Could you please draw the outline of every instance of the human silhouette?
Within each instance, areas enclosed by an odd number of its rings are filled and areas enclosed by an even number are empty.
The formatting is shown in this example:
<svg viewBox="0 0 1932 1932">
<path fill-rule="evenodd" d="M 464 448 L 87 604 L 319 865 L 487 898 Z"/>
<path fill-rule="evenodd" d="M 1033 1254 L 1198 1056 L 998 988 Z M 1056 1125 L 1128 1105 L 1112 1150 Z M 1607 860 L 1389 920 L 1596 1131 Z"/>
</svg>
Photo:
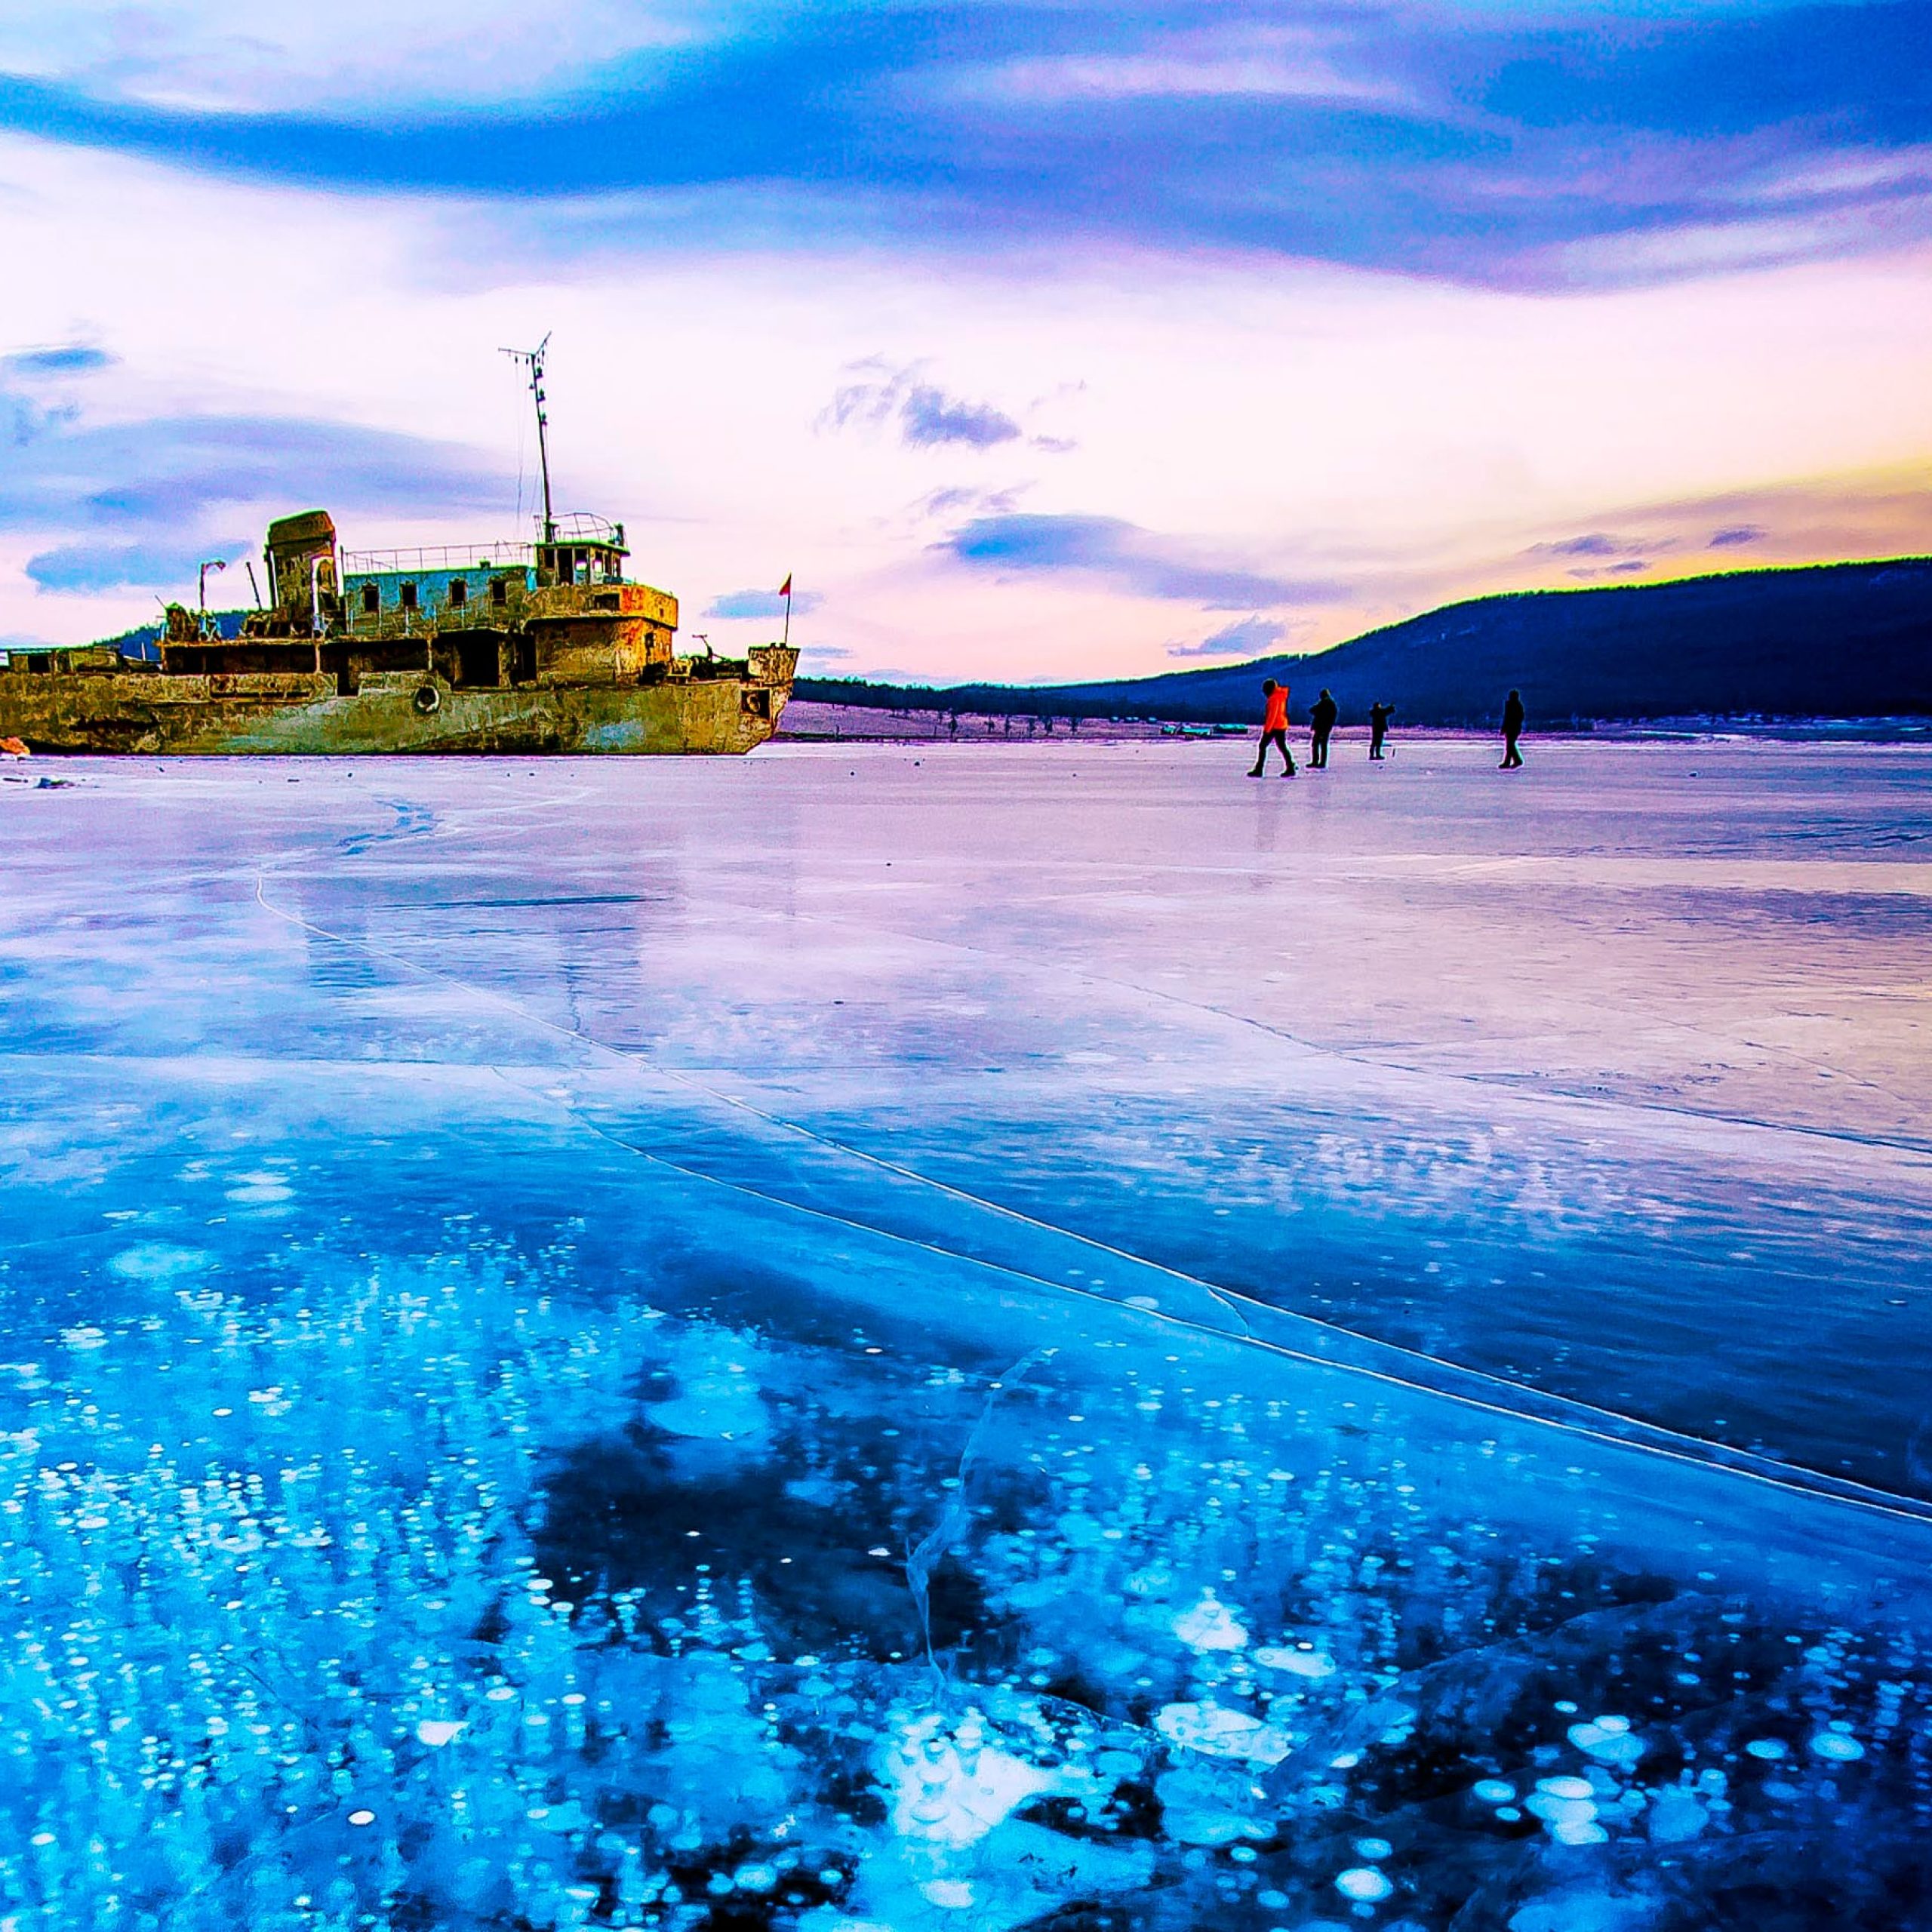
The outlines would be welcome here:
<svg viewBox="0 0 1932 1932">
<path fill-rule="evenodd" d="M 1271 678 L 1264 680 L 1262 686 L 1265 702 L 1262 736 L 1256 762 L 1247 775 L 1257 778 L 1264 777 L 1266 752 L 1271 743 L 1278 747 L 1284 761 L 1283 776 L 1294 776 L 1297 769 L 1287 743 L 1288 688 Z"/>
<path fill-rule="evenodd" d="M 1338 716 L 1338 707 L 1328 688 L 1324 688 L 1310 711 L 1311 735 L 1309 763 L 1312 768 L 1325 768 L 1327 763 L 1329 740 Z"/>
<path fill-rule="evenodd" d="M 1524 724 L 1525 710 L 1519 691 L 1513 688 L 1509 692 L 1503 709 L 1502 725 L 1506 742 L 1505 753 L 1499 769 L 1508 770 L 1521 767 L 1524 761 L 1518 747 L 1518 740 Z"/>
<path fill-rule="evenodd" d="M 1382 761 L 1384 756 L 1383 748 L 1389 721 L 1394 714 L 1395 706 L 1384 702 L 1378 702 L 1371 705 L 1370 712 L 1371 738 L 1368 755 L 1371 761 Z"/>
</svg>

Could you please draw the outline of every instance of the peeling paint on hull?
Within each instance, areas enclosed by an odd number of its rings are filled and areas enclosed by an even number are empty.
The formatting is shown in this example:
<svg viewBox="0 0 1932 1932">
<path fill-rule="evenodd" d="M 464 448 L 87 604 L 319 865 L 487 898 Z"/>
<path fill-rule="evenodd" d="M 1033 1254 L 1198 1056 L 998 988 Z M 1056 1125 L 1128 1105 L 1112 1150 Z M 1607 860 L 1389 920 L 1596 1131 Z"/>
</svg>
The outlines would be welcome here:
<svg viewBox="0 0 1932 1932">
<path fill-rule="evenodd" d="M 506 689 L 454 689 L 443 677 L 415 674 L 365 678 L 353 696 L 339 697 L 334 675 L 275 673 L 199 677 L 146 672 L 45 674 L 0 671 L 0 736 L 17 736 L 35 751 L 177 755 L 453 753 L 746 754 L 772 735 L 789 694 L 789 679 L 694 678 L 646 686 L 535 685 Z"/>
</svg>

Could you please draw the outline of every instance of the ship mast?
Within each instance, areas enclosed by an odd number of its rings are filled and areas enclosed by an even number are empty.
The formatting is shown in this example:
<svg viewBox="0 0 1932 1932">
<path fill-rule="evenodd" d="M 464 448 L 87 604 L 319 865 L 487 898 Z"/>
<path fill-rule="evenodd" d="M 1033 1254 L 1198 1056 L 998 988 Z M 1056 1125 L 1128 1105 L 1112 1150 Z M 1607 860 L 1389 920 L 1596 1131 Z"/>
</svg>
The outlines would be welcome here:
<svg viewBox="0 0 1932 1932">
<path fill-rule="evenodd" d="M 543 496 L 543 542 L 547 545 L 555 543 L 555 531 L 547 455 L 546 400 L 542 383 L 544 371 L 544 359 L 550 335 L 549 332 L 534 350 L 525 351 L 506 348 L 500 351 L 529 368 L 530 385 L 535 408 Z"/>
</svg>

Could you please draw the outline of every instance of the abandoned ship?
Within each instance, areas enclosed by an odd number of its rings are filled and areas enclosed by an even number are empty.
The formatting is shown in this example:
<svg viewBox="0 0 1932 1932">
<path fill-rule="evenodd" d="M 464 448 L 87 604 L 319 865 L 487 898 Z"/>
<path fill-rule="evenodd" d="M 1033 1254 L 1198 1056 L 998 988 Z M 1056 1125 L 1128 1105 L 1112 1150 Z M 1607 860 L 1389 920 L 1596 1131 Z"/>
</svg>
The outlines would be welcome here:
<svg viewBox="0 0 1932 1932">
<path fill-rule="evenodd" d="M 625 577 L 623 526 L 551 511 L 540 351 L 528 352 L 544 461 L 544 510 L 538 542 L 377 553 L 340 551 L 333 519 L 318 509 L 270 525 L 264 551 L 272 605 L 249 613 L 235 636 L 179 604 L 167 607 L 156 657 L 129 658 L 113 645 L 14 649 L 0 655 L 0 733 L 38 751 L 164 753 L 745 753 L 772 735 L 789 694 L 798 657 L 786 640 L 734 659 L 678 652 L 676 598 Z"/>
</svg>

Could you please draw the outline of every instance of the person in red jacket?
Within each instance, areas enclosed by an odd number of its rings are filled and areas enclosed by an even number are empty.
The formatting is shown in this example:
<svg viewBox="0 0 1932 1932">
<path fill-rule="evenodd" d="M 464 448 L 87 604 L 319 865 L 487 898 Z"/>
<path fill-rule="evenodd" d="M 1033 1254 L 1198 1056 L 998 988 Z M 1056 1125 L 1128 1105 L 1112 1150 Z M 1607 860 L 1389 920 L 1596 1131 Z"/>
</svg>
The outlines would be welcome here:
<svg viewBox="0 0 1932 1932">
<path fill-rule="evenodd" d="M 1261 740 L 1255 764 L 1248 774 L 1252 778 L 1264 777 L 1266 752 L 1271 743 L 1279 747 L 1284 766 L 1284 776 L 1294 776 L 1297 769 L 1287 743 L 1288 688 L 1272 678 L 1265 679 L 1263 685 L 1265 706 Z"/>
</svg>

